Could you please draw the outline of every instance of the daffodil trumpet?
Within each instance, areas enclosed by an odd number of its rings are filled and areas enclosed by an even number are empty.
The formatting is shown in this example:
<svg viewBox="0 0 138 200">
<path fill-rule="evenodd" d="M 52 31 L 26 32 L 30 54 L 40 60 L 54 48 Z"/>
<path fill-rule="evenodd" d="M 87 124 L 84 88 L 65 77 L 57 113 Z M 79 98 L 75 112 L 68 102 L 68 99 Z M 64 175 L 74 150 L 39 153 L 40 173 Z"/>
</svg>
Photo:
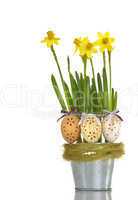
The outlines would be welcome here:
<svg viewBox="0 0 138 200">
<path fill-rule="evenodd" d="M 60 40 L 61 39 L 57 37 L 53 31 L 48 31 L 46 35 L 43 40 L 40 41 L 47 46 L 49 48 L 51 48 L 54 44 L 58 45 Z"/>
</svg>

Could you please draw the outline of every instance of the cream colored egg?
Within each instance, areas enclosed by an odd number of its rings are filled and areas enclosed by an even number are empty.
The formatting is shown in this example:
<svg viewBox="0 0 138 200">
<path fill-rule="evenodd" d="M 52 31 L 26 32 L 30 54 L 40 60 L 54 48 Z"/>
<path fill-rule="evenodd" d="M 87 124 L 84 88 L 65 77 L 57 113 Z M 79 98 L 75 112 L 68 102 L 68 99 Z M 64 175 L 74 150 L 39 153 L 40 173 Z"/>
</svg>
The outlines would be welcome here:
<svg viewBox="0 0 138 200">
<path fill-rule="evenodd" d="M 80 128 L 79 121 L 80 121 L 79 117 L 76 116 L 71 114 L 72 115 L 68 115 L 64 117 L 61 123 L 61 132 L 64 139 L 66 141 L 71 144 L 75 142 L 79 139 L 81 130 Z"/>
<path fill-rule="evenodd" d="M 98 142 L 98 141 L 100 138 L 102 133 L 101 124 L 100 120 L 94 115 L 89 115 L 91 116 L 87 116 L 83 121 L 81 127 L 81 132 L 83 137 L 87 142 L 91 143 Z"/>
<path fill-rule="evenodd" d="M 121 121 L 121 120 L 117 115 L 113 114 L 110 114 L 104 118 L 103 123 L 103 134 L 105 138 L 108 142 L 113 142 L 118 139 L 119 135 L 120 135 Z"/>
</svg>

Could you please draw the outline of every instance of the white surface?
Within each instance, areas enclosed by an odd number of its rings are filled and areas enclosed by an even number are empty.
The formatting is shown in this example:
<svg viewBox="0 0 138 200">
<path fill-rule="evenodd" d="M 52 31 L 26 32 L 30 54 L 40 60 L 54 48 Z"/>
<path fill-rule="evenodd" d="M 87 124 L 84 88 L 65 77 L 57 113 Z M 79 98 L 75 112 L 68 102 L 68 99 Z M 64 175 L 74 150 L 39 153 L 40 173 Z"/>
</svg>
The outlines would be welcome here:
<svg viewBox="0 0 138 200">
<path fill-rule="evenodd" d="M 98 0 L 94 1 L 90 0 L 81 1 L 49 0 L 1 0 L 0 3 L 0 200 L 49 200 L 47 199 L 73 200 L 74 196 L 73 182 L 69 163 L 62 160 L 62 141 L 56 120 L 59 115 L 59 108 L 50 83 L 50 75 L 53 71 L 57 75 L 57 69 L 52 60 L 47 49 L 40 44 L 41 39 L 49 28 L 55 30 L 58 35 L 62 38 L 62 46 L 58 46 L 58 55 L 65 54 L 62 60 L 64 70 L 66 70 L 65 59 L 67 54 L 73 55 L 71 42 L 74 36 L 85 35 L 95 37 L 97 31 L 109 31 L 117 38 L 116 47 L 113 57 L 114 84 L 120 91 L 120 100 L 119 107 L 125 120 L 122 132 L 122 139 L 126 145 L 126 155 L 123 160 L 117 161 L 113 181 L 113 200 L 130 199 L 137 198 L 138 157 L 134 152 L 138 151 L 138 94 L 138 52 L 137 48 L 138 44 L 138 37 L 137 20 L 138 16 L 136 0 Z M 78 58 L 74 57 L 73 63 L 77 63 Z"/>
</svg>

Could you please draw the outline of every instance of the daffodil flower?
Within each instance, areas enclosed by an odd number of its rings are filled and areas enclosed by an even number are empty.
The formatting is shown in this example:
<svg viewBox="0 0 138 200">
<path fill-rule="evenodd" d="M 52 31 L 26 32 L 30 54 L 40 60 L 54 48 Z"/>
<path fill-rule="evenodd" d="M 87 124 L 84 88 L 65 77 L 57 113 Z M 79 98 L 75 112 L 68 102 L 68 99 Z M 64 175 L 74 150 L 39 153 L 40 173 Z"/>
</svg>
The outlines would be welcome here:
<svg viewBox="0 0 138 200">
<path fill-rule="evenodd" d="M 47 34 L 41 42 L 45 44 L 48 48 L 51 48 L 54 44 L 58 45 L 59 43 L 60 38 L 56 37 L 55 33 L 52 31 L 48 31 Z"/>
<path fill-rule="evenodd" d="M 89 41 L 88 37 L 83 37 L 85 38 L 76 38 L 74 41 L 75 46 L 76 50 L 77 51 L 78 51 L 80 56 L 83 58 L 84 58 L 84 57 L 89 59 L 90 58 L 93 56 L 91 55 L 97 52 L 97 50 L 95 46 L 96 44 Z"/>
<path fill-rule="evenodd" d="M 80 56 L 88 58 L 91 58 L 92 54 L 96 53 L 97 51 L 96 47 L 95 49 L 95 44 L 89 41 L 88 38 L 84 38 L 83 37 L 82 42 L 79 49 L 80 53 Z"/>
<path fill-rule="evenodd" d="M 109 51 L 108 52 L 109 70 L 109 110 L 112 110 L 112 76 L 111 61 L 111 52 L 113 49 L 113 44 L 115 40 L 114 38 L 110 37 L 110 33 L 108 32 L 107 32 L 103 34 L 99 32 L 96 34 L 98 35 L 98 39 L 97 42 L 96 42 L 100 49 L 100 50 L 103 54 L 103 61 L 105 71 L 106 69 L 106 55 L 105 50 Z"/>
<path fill-rule="evenodd" d="M 41 42 L 48 47 L 52 54 L 58 69 L 64 93 L 64 97 L 62 97 L 62 93 L 60 91 L 56 80 L 53 74 L 51 77 L 51 81 L 59 101 L 61 105 L 63 110 L 68 110 L 69 112 L 73 106 L 78 107 L 78 111 L 83 112 L 102 112 L 106 109 L 112 112 L 116 108 L 117 104 L 117 94 L 112 87 L 112 77 L 111 60 L 111 56 L 115 39 L 111 37 L 109 32 L 103 33 L 98 33 L 98 38 L 96 42 L 91 42 L 88 37 L 79 37 L 74 39 L 75 51 L 80 57 L 83 63 L 83 74 L 75 72 L 75 77 L 70 71 L 70 63 L 69 56 L 67 60 L 68 62 L 68 69 L 70 80 L 72 95 L 70 92 L 70 88 L 65 80 L 60 63 L 58 57 L 56 53 L 55 47 L 59 42 L 60 40 L 53 31 L 49 30 Z M 103 56 L 103 77 L 99 72 L 96 76 L 95 72 L 93 56 L 99 50 Z M 87 68 L 89 64 L 91 64 L 92 72 L 92 76 L 87 73 Z M 92 96 L 92 102 L 90 101 Z M 66 103 L 64 100 L 65 97 Z"/>
<path fill-rule="evenodd" d="M 74 41 L 75 47 L 75 51 L 76 53 L 79 49 L 81 45 L 82 40 L 81 37 L 79 38 L 75 38 Z"/>
<path fill-rule="evenodd" d="M 103 34 L 99 32 L 96 34 L 98 35 L 98 39 L 96 43 L 98 43 L 96 44 L 100 47 L 100 51 L 103 52 L 106 50 L 109 50 L 107 51 L 111 52 L 113 48 L 113 44 L 115 40 L 114 38 L 110 37 L 110 33 L 108 32 L 107 32 Z"/>
<path fill-rule="evenodd" d="M 85 104 L 85 111 L 87 111 L 87 82 L 86 77 L 87 77 L 86 73 L 87 65 L 87 59 L 91 59 L 93 54 L 97 52 L 97 50 L 95 46 L 95 43 L 90 42 L 88 38 L 89 37 L 86 37 L 82 38 L 77 38 L 74 40 L 75 48 L 75 52 L 78 51 L 80 56 L 81 56 L 84 66 L 84 83 L 85 101 L 84 100 Z"/>
</svg>

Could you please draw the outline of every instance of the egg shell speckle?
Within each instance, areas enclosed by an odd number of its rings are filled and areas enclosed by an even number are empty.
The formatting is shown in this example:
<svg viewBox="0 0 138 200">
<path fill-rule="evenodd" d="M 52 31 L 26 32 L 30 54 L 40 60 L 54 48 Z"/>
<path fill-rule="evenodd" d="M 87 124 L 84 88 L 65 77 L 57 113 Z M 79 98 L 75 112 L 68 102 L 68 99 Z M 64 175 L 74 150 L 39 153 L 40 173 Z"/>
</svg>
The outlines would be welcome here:
<svg viewBox="0 0 138 200">
<path fill-rule="evenodd" d="M 75 142 L 79 139 L 81 130 L 80 127 L 79 123 L 80 121 L 79 117 L 74 115 L 68 115 L 64 117 L 61 123 L 61 132 L 64 139 L 66 141 L 71 144 Z"/>
<path fill-rule="evenodd" d="M 118 138 L 120 135 L 121 121 L 119 117 L 115 115 L 109 115 L 105 117 L 102 124 L 103 128 L 103 134 L 105 138 L 108 142 L 113 142 L 118 139 Z"/>
<path fill-rule="evenodd" d="M 81 131 L 82 135 L 87 142 L 91 143 L 98 142 L 99 138 L 100 139 L 102 132 L 101 127 L 101 123 L 99 119 L 98 117 L 97 119 L 97 117 L 93 115 L 94 116 L 87 116 L 83 121 L 81 127 Z"/>
</svg>

